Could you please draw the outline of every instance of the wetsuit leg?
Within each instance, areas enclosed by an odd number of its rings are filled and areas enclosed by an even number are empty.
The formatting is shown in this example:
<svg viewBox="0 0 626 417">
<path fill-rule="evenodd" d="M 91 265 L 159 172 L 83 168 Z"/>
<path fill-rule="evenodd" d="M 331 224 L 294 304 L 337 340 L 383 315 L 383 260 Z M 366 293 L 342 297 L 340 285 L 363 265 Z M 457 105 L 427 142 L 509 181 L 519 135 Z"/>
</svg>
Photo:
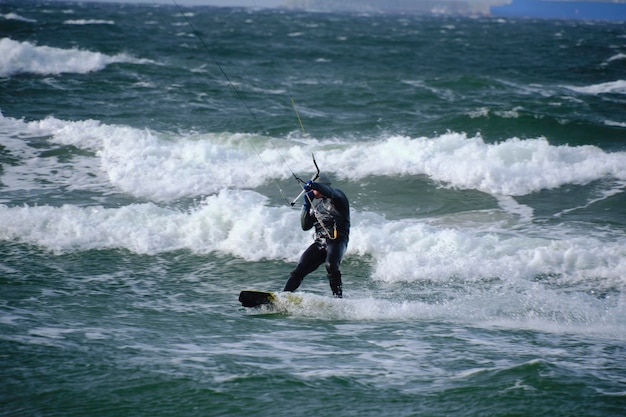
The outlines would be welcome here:
<svg viewBox="0 0 626 417">
<path fill-rule="evenodd" d="M 326 258 L 326 250 L 324 246 L 318 242 L 314 242 L 305 250 L 301 256 L 298 264 L 290 274 L 290 276 L 284 287 L 284 291 L 295 291 L 300 285 L 305 276 L 314 271 L 323 263 Z"/>
<path fill-rule="evenodd" d="M 340 240 L 336 240 L 328 242 L 327 247 L 326 261 L 325 264 L 327 272 L 327 276 L 333 295 L 338 298 L 342 298 L 342 283 L 341 274 L 339 267 L 347 246 L 347 240 L 344 239 Z"/>
</svg>

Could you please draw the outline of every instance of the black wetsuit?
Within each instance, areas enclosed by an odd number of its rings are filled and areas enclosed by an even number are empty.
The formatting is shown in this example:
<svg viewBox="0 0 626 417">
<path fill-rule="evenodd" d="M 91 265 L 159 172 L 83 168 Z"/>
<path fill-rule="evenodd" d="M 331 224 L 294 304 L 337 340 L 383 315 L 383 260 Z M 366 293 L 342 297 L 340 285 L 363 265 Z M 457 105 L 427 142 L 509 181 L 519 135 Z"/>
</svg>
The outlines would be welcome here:
<svg viewBox="0 0 626 417">
<path fill-rule="evenodd" d="M 349 201 L 346 196 L 341 190 L 333 188 L 323 183 L 315 183 L 316 189 L 324 196 L 315 205 L 315 209 L 310 209 L 306 203 L 301 214 L 301 226 L 305 231 L 315 227 L 315 240 L 302 254 L 298 264 L 291 273 L 289 278 L 285 285 L 284 291 L 295 291 L 300 285 L 305 276 L 314 271 L 321 265 L 325 263 L 329 283 L 334 296 L 342 298 L 342 281 L 339 267 L 349 241 L 350 223 Z"/>
</svg>

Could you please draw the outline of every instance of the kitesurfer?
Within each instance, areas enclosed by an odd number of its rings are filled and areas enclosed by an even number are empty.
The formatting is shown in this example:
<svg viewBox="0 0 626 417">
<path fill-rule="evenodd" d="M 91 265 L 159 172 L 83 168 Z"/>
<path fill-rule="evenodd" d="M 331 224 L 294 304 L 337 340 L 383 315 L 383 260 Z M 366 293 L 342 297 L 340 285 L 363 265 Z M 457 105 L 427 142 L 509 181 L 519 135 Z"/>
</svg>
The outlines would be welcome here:
<svg viewBox="0 0 626 417">
<path fill-rule="evenodd" d="M 350 221 L 349 202 L 344 192 L 331 186 L 330 180 L 325 174 L 320 174 L 315 181 L 308 181 L 304 186 L 304 202 L 301 213 L 301 228 L 306 231 L 315 228 L 315 240 L 302 254 L 297 265 L 291 273 L 284 287 L 284 291 L 295 291 L 300 285 L 306 275 L 314 271 L 325 262 L 328 279 L 333 295 L 338 298 L 342 298 L 342 281 L 339 266 L 343 257 L 349 241 Z"/>
</svg>

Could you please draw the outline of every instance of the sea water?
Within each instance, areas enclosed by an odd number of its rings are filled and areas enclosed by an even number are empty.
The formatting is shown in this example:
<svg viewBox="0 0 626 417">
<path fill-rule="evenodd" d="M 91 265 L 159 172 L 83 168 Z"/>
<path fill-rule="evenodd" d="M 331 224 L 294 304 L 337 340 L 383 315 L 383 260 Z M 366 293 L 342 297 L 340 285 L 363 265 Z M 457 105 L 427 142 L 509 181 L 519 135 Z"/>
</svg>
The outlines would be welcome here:
<svg viewBox="0 0 626 417">
<path fill-rule="evenodd" d="M 13 416 L 432 416 L 623 416 L 626 404 L 626 32 L 623 23 L 502 19 L 474 17 L 314 13 L 290 10 L 81 3 L 8 1 L 0 5 L 0 415 Z M 307 277 L 299 290 L 304 300 L 279 314 L 245 310 L 236 299 L 242 289 L 280 290 L 312 235 L 299 229 L 300 202 L 289 204 L 316 169 L 310 156 L 351 199 L 352 233 L 342 267 L 345 299 L 332 299 L 323 268 Z"/>
</svg>

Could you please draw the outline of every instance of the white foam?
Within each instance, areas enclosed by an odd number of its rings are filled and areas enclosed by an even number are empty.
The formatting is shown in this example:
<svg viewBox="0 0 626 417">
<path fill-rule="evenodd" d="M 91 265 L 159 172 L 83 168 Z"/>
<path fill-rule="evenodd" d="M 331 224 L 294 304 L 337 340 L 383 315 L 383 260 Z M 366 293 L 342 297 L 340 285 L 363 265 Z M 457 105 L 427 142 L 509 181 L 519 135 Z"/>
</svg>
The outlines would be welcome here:
<svg viewBox="0 0 626 417">
<path fill-rule="evenodd" d="M 622 60 L 626 59 L 626 54 L 622 53 L 619 53 L 609 58 L 607 62 L 610 62 Z"/>
<path fill-rule="evenodd" d="M 584 205 L 579 206 L 566 209 L 554 215 L 555 217 L 559 217 L 565 214 L 578 210 L 587 208 L 596 203 L 607 199 L 613 196 L 623 193 L 626 188 L 626 181 L 618 181 L 617 183 L 612 185 L 609 189 L 603 189 L 598 192 L 598 197 L 590 199 L 589 201 L 586 201 Z"/>
<path fill-rule="evenodd" d="M 585 86 L 566 86 L 566 88 L 581 93 L 596 95 L 601 94 L 626 94 L 626 80 L 616 80 L 618 81 L 607 82 Z"/>
<path fill-rule="evenodd" d="M 71 25 L 113 25 L 116 23 L 115 22 L 111 20 L 93 19 L 72 19 L 64 21 L 64 24 Z"/>
<path fill-rule="evenodd" d="M 273 208 L 264 204 L 265 198 L 255 192 L 225 192 L 208 197 L 204 203 L 190 212 L 160 207 L 151 203 L 130 205 L 119 208 L 105 208 L 98 206 L 83 208 L 71 205 L 60 206 L 8 207 L 0 204 L 0 240 L 17 240 L 38 245 L 50 250 L 62 252 L 66 251 L 113 248 L 125 248 L 136 253 L 149 254 L 185 249 L 200 253 L 225 253 L 253 261 L 261 259 L 293 259 L 310 238 L 308 234 L 290 232 L 299 227 L 298 213 L 288 208 Z"/>
<path fill-rule="evenodd" d="M 20 42 L 4 37 L 0 42 L 0 75 L 5 77 L 20 73 L 49 74 L 72 73 L 86 73 L 100 70 L 113 63 L 148 63 L 152 61 L 138 59 L 123 53 L 112 56 L 100 53 L 77 49 L 67 49 L 45 46 L 38 46 L 28 42 Z"/>
<path fill-rule="evenodd" d="M 188 211 L 158 206 L 152 203 L 134 204 L 117 208 L 62 206 L 11 207 L 0 204 L 0 239 L 21 241 L 59 252 L 114 248 L 124 248 L 136 253 L 153 254 L 184 249 L 197 253 L 223 253 L 251 261 L 265 259 L 295 261 L 304 247 L 310 243 L 311 234 L 299 232 L 299 212 L 287 207 L 271 207 L 264 196 L 251 191 L 231 190 L 207 197 L 202 204 Z M 525 280 L 541 275 L 550 275 L 552 281 L 568 285 L 583 285 L 592 288 L 623 288 L 626 282 L 626 238 L 615 236 L 607 239 L 568 233 L 563 225 L 557 230 L 546 228 L 544 236 L 530 236 L 497 230 L 491 231 L 436 226 L 408 219 L 390 221 L 374 213 L 354 211 L 353 226 L 347 256 L 366 256 L 372 260 L 372 279 L 390 283 L 431 281 L 444 282 L 452 278 L 479 283 L 484 279 Z"/>
<path fill-rule="evenodd" d="M 553 189 L 568 184 L 584 184 L 603 179 L 626 180 L 626 152 L 606 152 L 595 146 L 554 146 L 544 138 L 522 140 L 515 138 L 493 144 L 487 143 L 479 136 L 469 137 L 465 134 L 451 132 L 431 138 L 412 138 L 404 136 L 391 136 L 369 141 L 339 140 L 275 140 L 247 134 L 213 133 L 175 135 L 124 126 L 106 125 L 94 120 L 68 122 L 51 117 L 40 121 L 26 122 L 0 115 L 0 131 L 7 136 L 33 137 L 50 136 L 50 142 L 59 145 L 70 145 L 93 153 L 93 160 L 82 162 L 91 172 L 85 174 L 97 179 L 98 188 L 102 184 L 101 175 L 115 188 L 128 194 L 157 201 L 173 201 L 185 197 L 196 197 L 215 193 L 226 188 L 253 188 L 290 177 L 289 168 L 298 173 L 311 173 L 310 151 L 314 151 L 318 161 L 323 161 L 323 168 L 337 177 L 338 181 L 356 181 L 372 176 L 426 175 L 445 186 L 478 190 L 495 196 L 504 202 L 503 196 L 520 196 L 546 189 Z M 77 162 L 73 169 L 79 173 L 82 169 Z M 12 183 L 7 173 L 2 181 Z M 95 163 L 102 174 L 93 169 Z M 516 210 L 527 210 L 517 205 Z"/>
<path fill-rule="evenodd" d="M 462 323 L 469 323 L 473 326 L 492 328 L 530 329 L 555 333 L 575 333 L 599 335 L 613 339 L 617 337 L 622 340 L 626 339 L 623 305 L 620 301 L 604 304 L 592 296 L 581 294 L 570 296 L 545 288 L 522 287 L 513 285 L 498 287 L 493 287 L 487 290 L 468 287 L 465 291 L 448 291 L 449 299 L 439 302 L 423 302 L 405 294 L 394 294 L 388 299 L 359 294 L 358 290 L 351 291 L 349 298 L 337 299 L 306 292 L 292 293 L 276 293 L 278 311 L 269 306 L 256 310 L 248 310 L 249 314 L 265 314 L 276 311 L 296 317 L 308 317 L 327 320 L 371 321 L 388 320 L 452 321 Z"/>
<path fill-rule="evenodd" d="M 501 233 L 482 233 L 471 230 L 436 228 L 419 223 L 411 224 L 405 221 L 383 224 L 382 232 L 385 239 L 380 248 L 371 248 L 374 260 L 373 276 L 377 279 L 388 282 L 447 281 L 451 276 L 472 282 L 479 282 L 484 279 L 497 278 L 507 280 L 527 279 L 540 275 L 554 276 L 554 281 L 561 279 L 568 285 L 597 285 L 602 288 L 623 287 L 626 283 L 622 276 L 626 271 L 624 239 L 608 242 L 591 237 L 566 237 L 561 234 L 558 239 Z M 367 244 L 375 244 L 372 236 L 362 240 Z M 353 240 L 362 239 L 358 227 Z"/>
<path fill-rule="evenodd" d="M 451 132 L 434 138 L 414 138 L 395 136 L 378 141 L 348 146 L 340 152 L 336 150 L 316 152 L 320 160 L 333 167 L 340 167 L 339 174 L 350 179 L 360 179 L 372 174 L 389 176 L 426 174 L 435 180 L 457 188 L 478 190 L 494 195 L 507 195 L 514 196 L 525 195 L 539 190 L 557 188 L 565 184 L 584 184 L 603 178 L 626 179 L 626 152 L 607 153 L 594 146 L 553 146 L 544 138 L 522 140 L 514 138 L 495 144 L 486 143 L 480 136 L 470 137 L 462 133 Z"/>
<path fill-rule="evenodd" d="M 507 111 L 497 110 L 492 110 L 486 107 L 481 107 L 467 113 L 470 118 L 480 118 L 487 117 L 492 113 L 499 117 L 504 118 L 510 118 L 512 119 L 519 118 L 520 115 L 519 112 L 521 110 L 520 106 Z"/>
<path fill-rule="evenodd" d="M 34 19 L 32 19 L 26 18 L 15 13 L 6 13 L 8 14 L 1 15 L 4 19 L 9 20 L 16 20 L 31 23 L 33 23 L 38 22 Z"/>
<path fill-rule="evenodd" d="M 512 213 L 518 216 L 519 220 L 522 222 L 529 222 L 533 219 L 534 210 L 530 207 L 526 205 L 520 203 L 510 196 L 496 196 L 499 206 L 508 213 Z"/>
<path fill-rule="evenodd" d="M 618 122 L 610 120 L 605 120 L 604 122 L 607 126 L 611 126 L 618 127 L 626 128 L 626 122 Z"/>
<path fill-rule="evenodd" d="M 8 164 L 4 167 L 0 182 L 5 186 L 5 190 L 41 190 L 62 188 L 68 190 L 85 190 L 106 192 L 115 191 L 108 181 L 106 176 L 99 167 L 99 159 L 94 156 L 78 155 L 72 157 L 71 161 L 61 160 L 56 156 L 41 157 L 41 149 L 29 145 L 26 139 L 44 137 L 49 135 L 49 130 L 40 128 L 35 124 L 28 124 L 23 121 L 10 118 L 3 118 L 0 114 L 0 137 L 2 137 L 2 144 L 12 157 L 20 160 L 20 164 Z M 52 144 L 52 148 L 59 145 Z"/>
</svg>

